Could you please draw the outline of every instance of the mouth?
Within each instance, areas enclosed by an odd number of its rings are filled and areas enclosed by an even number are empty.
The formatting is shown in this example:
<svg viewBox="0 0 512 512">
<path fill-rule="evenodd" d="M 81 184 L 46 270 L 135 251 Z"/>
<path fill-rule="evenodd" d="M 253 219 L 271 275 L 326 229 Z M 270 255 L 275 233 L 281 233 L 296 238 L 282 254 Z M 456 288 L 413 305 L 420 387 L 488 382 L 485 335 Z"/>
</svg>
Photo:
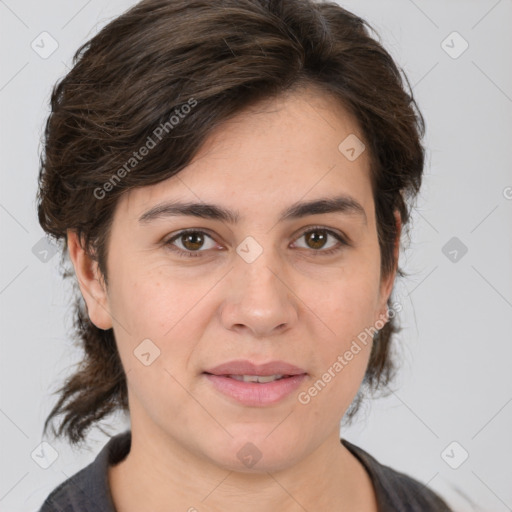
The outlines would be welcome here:
<svg viewBox="0 0 512 512">
<path fill-rule="evenodd" d="M 275 404 L 283 400 L 299 387 L 308 375 L 304 369 L 282 361 L 274 361 L 264 364 L 256 364 L 246 360 L 237 360 L 228 362 L 207 370 L 203 374 L 212 385 L 215 390 L 238 404 L 260 407 Z"/>
<path fill-rule="evenodd" d="M 241 382 L 251 382 L 264 383 L 273 382 L 277 380 L 282 380 L 280 379 L 291 377 L 288 375 L 270 375 L 266 376 L 258 375 L 226 375 L 226 377 L 234 379 Z"/>
<path fill-rule="evenodd" d="M 308 373 L 304 369 L 283 361 L 273 361 L 263 364 L 257 364 L 247 360 L 233 360 L 208 369 L 204 373 L 215 375 L 234 376 L 276 377 L 281 378 L 285 376 L 291 376 Z"/>
</svg>

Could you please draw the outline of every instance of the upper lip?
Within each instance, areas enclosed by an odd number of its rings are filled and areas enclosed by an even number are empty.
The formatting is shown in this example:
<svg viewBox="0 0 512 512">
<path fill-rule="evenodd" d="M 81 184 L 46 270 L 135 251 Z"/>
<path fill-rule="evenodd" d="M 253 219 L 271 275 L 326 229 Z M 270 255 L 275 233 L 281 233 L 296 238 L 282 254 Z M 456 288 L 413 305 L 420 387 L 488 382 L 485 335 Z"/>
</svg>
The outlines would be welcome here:
<svg viewBox="0 0 512 512">
<path fill-rule="evenodd" d="M 306 374 L 305 370 L 301 368 L 283 361 L 271 361 L 264 364 L 255 364 L 248 360 L 232 360 L 209 369 L 204 372 L 215 375 L 248 375 L 267 376 L 279 374 L 280 375 L 295 375 Z"/>
</svg>

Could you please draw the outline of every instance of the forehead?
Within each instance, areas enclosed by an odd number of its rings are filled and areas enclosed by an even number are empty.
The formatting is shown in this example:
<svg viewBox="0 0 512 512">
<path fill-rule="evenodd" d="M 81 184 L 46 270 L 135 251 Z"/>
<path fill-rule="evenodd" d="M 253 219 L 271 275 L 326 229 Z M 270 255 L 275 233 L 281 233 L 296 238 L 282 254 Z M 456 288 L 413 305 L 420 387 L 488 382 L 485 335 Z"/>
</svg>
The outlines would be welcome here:
<svg viewBox="0 0 512 512">
<path fill-rule="evenodd" d="M 302 89 L 257 104 L 240 112 L 214 129 L 188 165 L 176 175 L 157 184 L 138 188 L 125 193 L 119 201 L 118 209 L 125 219 L 137 220 L 147 209 L 169 199 L 184 202 L 199 202 L 223 204 L 238 212 L 240 218 L 273 211 L 281 213 L 284 206 L 316 198 L 343 194 L 353 197 L 367 209 L 372 203 L 369 173 L 369 155 L 365 149 L 355 160 L 350 160 L 343 151 L 344 141 L 363 140 L 363 135 L 355 118 L 335 98 L 311 89 Z"/>
</svg>

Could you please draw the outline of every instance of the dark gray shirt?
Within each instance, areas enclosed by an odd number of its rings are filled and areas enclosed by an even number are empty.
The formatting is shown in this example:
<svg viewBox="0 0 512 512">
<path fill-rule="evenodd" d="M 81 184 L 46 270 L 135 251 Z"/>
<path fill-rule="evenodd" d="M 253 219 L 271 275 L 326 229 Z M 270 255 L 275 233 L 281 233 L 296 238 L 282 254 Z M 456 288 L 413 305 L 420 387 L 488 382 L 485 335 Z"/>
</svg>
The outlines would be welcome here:
<svg viewBox="0 0 512 512">
<path fill-rule="evenodd" d="M 116 512 L 110 492 L 108 478 L 108 465 L 113 465 L 123 460 L 129 452 L 131 443 L 131 431 L 129 430 L 110 439 L 103 448 L 92 463 L 66 480 L 52 491 L 38 512 Z M 453 512 L 443 500 L 430 489 L 420 482 L 406 475 L 380 463 L 373 457 L 362 449 L 342 438 L 341 443 L 363 464 L 373 483 L 377 499 L 379 512 Z"/>
</svg>

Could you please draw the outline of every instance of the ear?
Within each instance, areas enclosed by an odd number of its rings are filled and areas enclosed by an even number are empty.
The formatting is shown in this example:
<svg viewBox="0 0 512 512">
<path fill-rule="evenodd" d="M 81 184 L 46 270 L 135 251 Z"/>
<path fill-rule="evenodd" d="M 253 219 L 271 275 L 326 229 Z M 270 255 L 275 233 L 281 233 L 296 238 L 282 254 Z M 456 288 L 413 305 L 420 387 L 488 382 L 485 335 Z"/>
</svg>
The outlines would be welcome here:
<svg viewBox="0 0 512 512">
<path fill-rule="evenodd" d="M 394 215 L 397 228 L 397 232 L 394 245 L 394 269 L 381 283 L 380 289 L 379 310 L 379 316 L 377 319 L 384 319 L 387 321 L 388 317 L 387 313 L 388 309 L 387 302 L 392 291 L 396 275 L 398 264 L 401 231 L 402 227 L 401 219 L 399 211 L 395 209 Z"/>
<path fill-rule="evenodd" d="M 67 232 L 67 242 L 69 255 L 74 267 L 82 295 L 86 303 L 89 317 L 92 323 L 97 327 L 101 329 L 106 330 L 113 326 L 109 308 L 107 291 L 97 262 L 90 257 L 86 252 L 78 239 L 76 232 L 69 230 Z"/>
</svg>

